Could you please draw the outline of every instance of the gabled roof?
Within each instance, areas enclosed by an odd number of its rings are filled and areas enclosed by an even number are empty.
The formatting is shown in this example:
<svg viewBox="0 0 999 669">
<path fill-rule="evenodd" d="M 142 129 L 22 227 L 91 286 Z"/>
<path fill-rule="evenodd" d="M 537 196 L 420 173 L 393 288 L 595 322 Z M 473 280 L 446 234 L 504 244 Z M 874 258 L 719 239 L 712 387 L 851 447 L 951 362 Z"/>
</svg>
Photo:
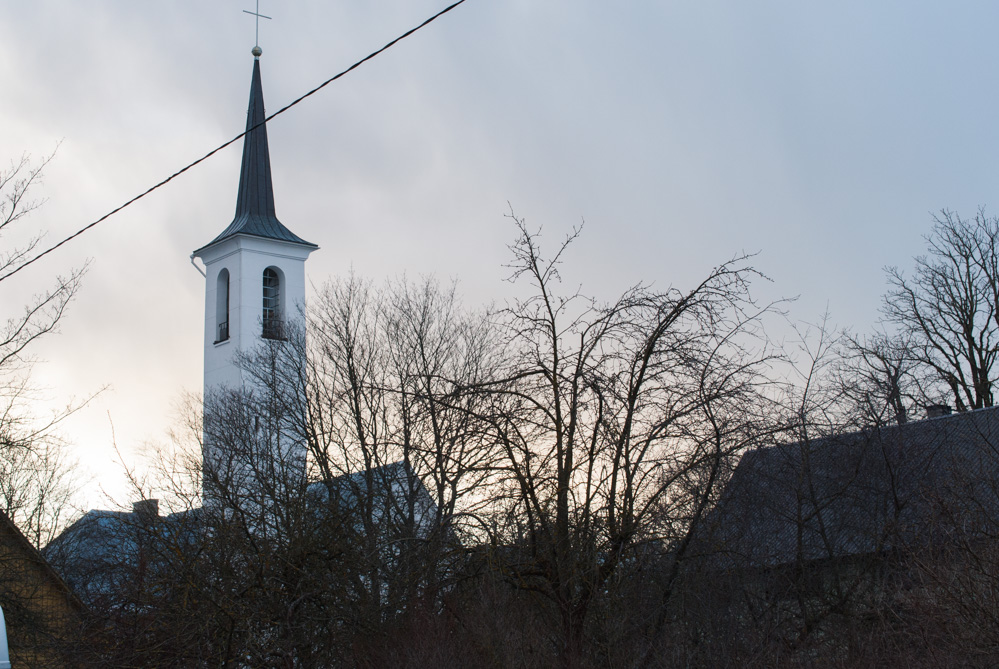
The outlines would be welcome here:
<svg viewBox="0 0 999 669">
<path fill-rule="evenodd" d="M 417 534 L 425 535 L 430 533 L 437 509 L 436 505 L 419 477 L 404 460 L 337 476 L 328 481 L 318 481 L 308 485 L 308 494 L 312 501 L 325 504 L 332 498 L 343 513 L 360 513 L 365 503 L 372 504 L 372 515 L 378 524 L 403 524 L 408 520 L 409 510 L 413 511 Z"/>
<path fill-rule="evenodd" d="M 990 408 L 910 423 L 754 450 L 743 457 L 699 536 L 698 549 L 718 566 L 769 566 L 873 554 L 946 542 L 954 531 L 975 533 L 999 515 L 999 408 Z"/>
<path fill-rule="evenodd" d="M 90 510 L 46 546 L 43 553 L 59 574 L 84 601 L 92 603 L 119 591 L 124 583 L 134 579 L 134 570 L 138 567 L 143 546 L 153 537 L 168 537 L 174 545 L 196 545 L 199 538 L 199 509 L 159 517 L 137 512 Z"/>
<path fill-rule="evenodd" d="M 170 552 L 165 546 L 181 546 L 193 555 L 203 540 L 204 509 L 195 508 L 163 516 L 156 512 L 91 510 L 46 546 L 44 552 L 62 578 L 88 603 L 114 594 L 133 581 L 145 549 L 150 565 L 155 566 L 159 556 Z M 365 502 L 371 505 L 370 512 L 386 544 L 390 544 L 410 519 L 409 510 L 413 511 L 413 532 L 426 537 L 432 530 L 437 508 L 419 477 L 402 461 L 335 477 L 329 481 L 311 483 L 306 490 L 306 503 L 316 511 L 319 519 L 332 498 L 337 511 L 356 520 Z M 359 521 L 354 530 L 364 531 Z"/>
<path fill-rule="evenodd" d="M 283 225 L 276 216 L 266 129 L 264 104 L 260 72 L 259 59 L 255 57 L 252 75 L 246 131 L 244 143 L 235 217 L 228 227 L 208 244 L 196 250 L 195 254 L 212 245 L 239 234 L 282 241 L 317 248 L 317 246 L 300 238 Z"/>
<path fill-rule="evenodd" d="M 17 568 L 17 560 L 22 559 L 25 565 L 32 565 L 52 584 L 55 589 L 65 594 L 66 600 L 72 608 L 78 611 L 82 611 L 84 607 L 81 601 L 60 575 L 45 558 L 24 535 L 8 515 L 0 510 L 0 534 L 6 537 L 6 554 L 3 561 L 5 569 L 10 570 Z M 26 578 L 28 574 L 22 573 L 17 576 Z M 26 589 L 30 589 L 30 585 L 26 585 Z"/>
</svg>

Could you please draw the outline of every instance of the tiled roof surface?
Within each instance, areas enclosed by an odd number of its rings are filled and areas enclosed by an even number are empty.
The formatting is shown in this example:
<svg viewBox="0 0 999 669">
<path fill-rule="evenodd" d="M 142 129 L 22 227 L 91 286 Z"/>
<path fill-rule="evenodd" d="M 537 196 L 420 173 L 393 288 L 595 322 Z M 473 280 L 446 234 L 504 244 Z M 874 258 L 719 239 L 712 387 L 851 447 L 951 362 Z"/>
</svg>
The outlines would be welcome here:
<svg viewBox="0 0 999 669">
<path fill-rule="evenodd" d="M 76 594 L 89 603 L 120 590 L 125 582 L 134 578 L 135 567 L 139 564 L 143 546 L 153 534 L 148 519 L 137 513 L 91 510 L 46 546 L 43 552 L 45 556 Z M 190 512 L 177 513 L 155 519 L 157 536 L 168 537 L 175 544 L 194 545 L 198 536 L 198 509 Z"/>
<path fill-rule="evenodd" d="M 91 510 L 44 548 L 44 555 L 74 591 L 86 601 L 93 601 L 121 590 L 134 575 L 142 553 L 154 555 L 164 547 L 155 544 L 158 540 L 173 546 L 187 546 L 194 552 L 201 540 L 202 509 L 196 508 L 189 511 L 154 517 L 134 512 Z M 389 535 L 406 525 L 409 508 L 414 509 L 415 533 L 422 535 L 431 532 L 436 507 L 419 478 L 401 461 L 359 472 L 337 476 L 327 483 L 311 483 L 308 489 L 309 503 L 319 514 L 326 507 L 330 491 L 335 495 L 337 509 L 348 514 L 360 513 L 360 500 L 369 500 L 375 523 Z M 368 495 L 368 476 L 374 492 Z"/>
<path fill-rule="evenodd" d="M 767 566 L 872 553 L 947 540 L 947 534 L 958 527 L 968 531 L 999 518 L 999 407 L 894 426 L 751 451 L 743 457 L 699 537 L 698 548 L 716 564 L 728 566 Z"/>
</svg>

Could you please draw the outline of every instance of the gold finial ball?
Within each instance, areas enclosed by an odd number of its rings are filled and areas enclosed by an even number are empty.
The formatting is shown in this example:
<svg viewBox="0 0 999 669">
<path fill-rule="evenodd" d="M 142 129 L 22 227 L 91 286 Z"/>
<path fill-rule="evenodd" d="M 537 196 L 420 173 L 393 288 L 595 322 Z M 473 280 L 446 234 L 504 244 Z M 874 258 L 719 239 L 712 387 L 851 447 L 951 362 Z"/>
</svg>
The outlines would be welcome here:
<svg viewBox="0 0 999 669">
<path fill-rule="evenodd" d="M 262 49 L 258 46 L 254 46 L 251 51 L 252 55 L 255 57 L 259 58 L 262 54 Z"/>
</svg>

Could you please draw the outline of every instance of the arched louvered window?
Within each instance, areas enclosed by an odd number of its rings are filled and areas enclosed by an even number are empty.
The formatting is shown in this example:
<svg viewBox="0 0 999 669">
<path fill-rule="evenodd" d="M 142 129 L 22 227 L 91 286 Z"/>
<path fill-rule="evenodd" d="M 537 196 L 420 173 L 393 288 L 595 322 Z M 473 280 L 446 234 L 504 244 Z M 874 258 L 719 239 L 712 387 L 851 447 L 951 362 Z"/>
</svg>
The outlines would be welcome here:
<svg viewBox="0 0 999 669">
<path fill-rule="evenodd" d="M 280 271 L 274 267 L 267 267 L 263 273 L 263 290 L 262 337 L 269 339 L 285 339 L 282 314 L 283 305 L 282 303 L 283 283 Z"/>
<path fill-rule="evenodd" d="M 215 344 L 228 340 L 230 335 L 229 318 L 229 299 L 230 277 L 229 271 L 224 268 L 219 272 L 217 279 L 216 300 L 216 323 Z"/>
</svg>

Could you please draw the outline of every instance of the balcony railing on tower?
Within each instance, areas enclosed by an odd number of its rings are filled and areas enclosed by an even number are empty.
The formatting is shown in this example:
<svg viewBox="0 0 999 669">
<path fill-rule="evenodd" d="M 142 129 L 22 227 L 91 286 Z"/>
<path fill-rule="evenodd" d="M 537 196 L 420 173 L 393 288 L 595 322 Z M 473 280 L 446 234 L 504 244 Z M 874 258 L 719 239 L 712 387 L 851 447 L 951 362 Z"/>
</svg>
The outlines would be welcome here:
<svg viewBox="0 0 999 669">
<path fill-rule="evenodd" d="M 216 344 L 220 343 L 229 339 L 229 325 L 228 321 L 224 321 L 217 325 L 217 335 L 216 339 L 214 343 Z"/>
</svg>

